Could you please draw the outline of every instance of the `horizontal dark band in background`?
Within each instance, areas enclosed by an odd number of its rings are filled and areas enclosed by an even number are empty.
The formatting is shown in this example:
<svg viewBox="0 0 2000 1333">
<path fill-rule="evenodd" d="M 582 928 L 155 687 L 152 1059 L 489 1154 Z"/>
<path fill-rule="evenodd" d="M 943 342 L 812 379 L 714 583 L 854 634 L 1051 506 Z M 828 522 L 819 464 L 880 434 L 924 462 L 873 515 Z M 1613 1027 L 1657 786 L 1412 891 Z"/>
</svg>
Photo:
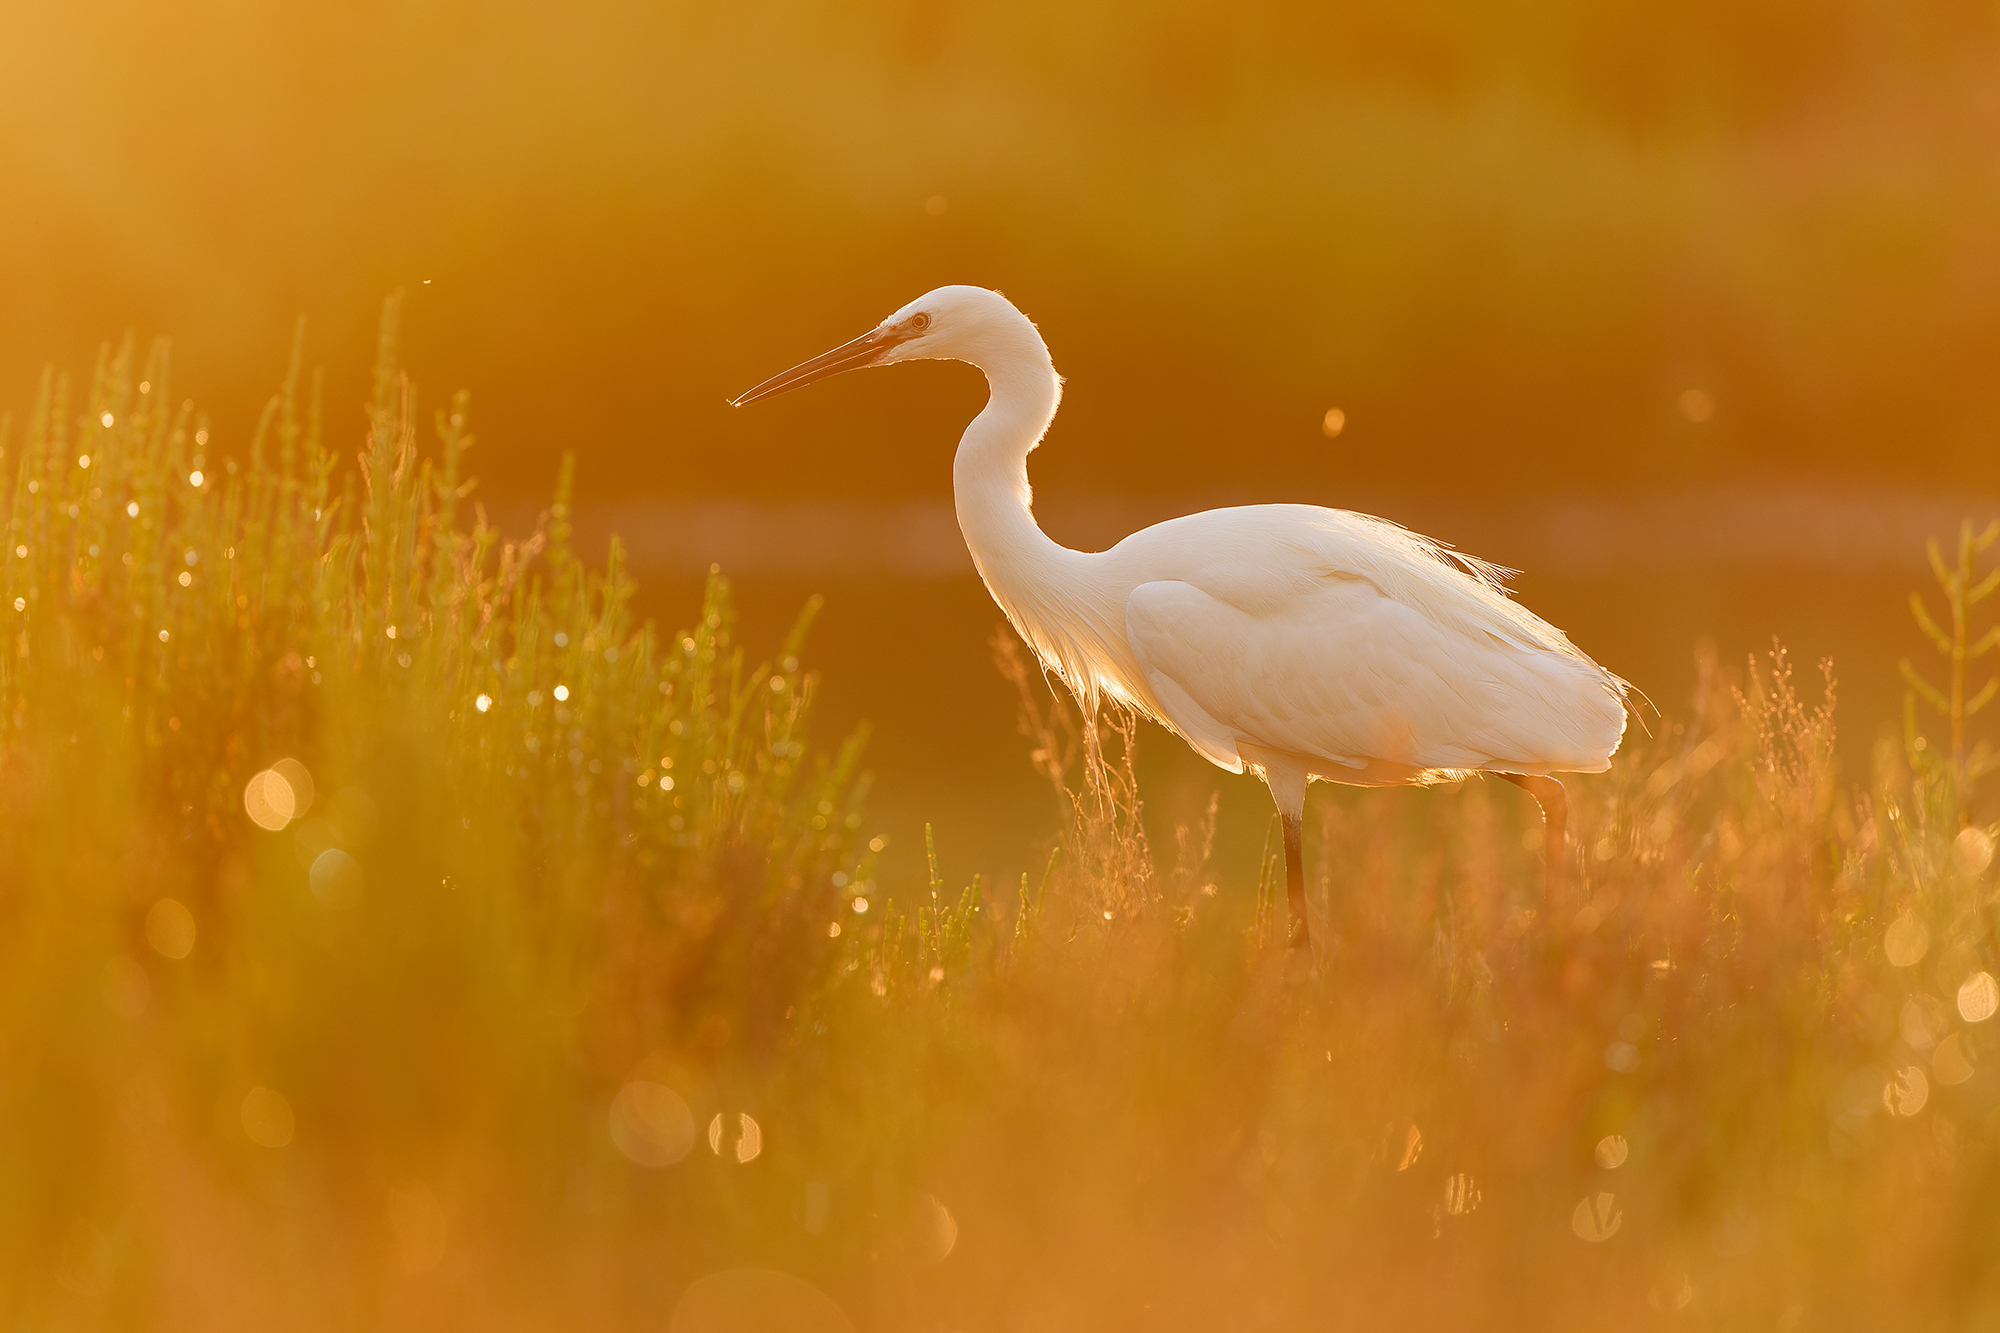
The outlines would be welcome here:
<svg viewBox="0 0 2000 1333">
<path fill-rule="evenodd" d="M 1926 537 L 1952 540 L 1965 517 L 1981 522 L 2000 515 L 2000 496 L 1818 490 L 1729 488 L 1649 498 L 1567 497 L 1484 508 L 1419 496 L 1383 494 L 1342 496 L 1342 506 L 1380 515 L 1487 559 L 1542 575 L 1584 579 L 1618 570 L 1817 571 L 1850 575 L 1920 569 Z M 579 546 L 596 553 L 617 533 L 635 573 L 694 572 L 716 563 L 734 575 L 877 576 L 916 581 L 952 580 L 974 573 L 950 504 L 944 500 L 776 502 L 640 499 L 578 505 L 573 520 Z M 1228 502 L 1212 496 L 1179 499 L 1138 497 L 1050 498 L 1035 511 L 1050 536 L 1078 549 L 1100 550 L 1145 525 Z M 530 505 L 498 505 L 491 517 L 511 536 L 531 529 L 537 513 Z"/>
</svg>

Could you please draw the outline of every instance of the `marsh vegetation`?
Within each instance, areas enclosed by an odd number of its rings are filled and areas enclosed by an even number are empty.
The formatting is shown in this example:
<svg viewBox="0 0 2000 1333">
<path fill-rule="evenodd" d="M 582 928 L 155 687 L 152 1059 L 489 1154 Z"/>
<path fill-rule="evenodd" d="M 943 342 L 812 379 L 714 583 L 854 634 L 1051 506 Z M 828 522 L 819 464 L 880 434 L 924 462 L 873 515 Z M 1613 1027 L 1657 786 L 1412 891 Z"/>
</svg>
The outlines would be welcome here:
<svg viewBox="0 0 2000 1333">
<path fill-rule="evenodd" d="M 811 737 L 807 623 L 764 653 L 739 645 L 721 576 L 681 631 L 635 622 L 620 560 L 586 569 L 569 545 L 566 471 L 534 535 L 509 542 L 487 525 L 467 476 L 468 402 L 426 408 L 398 364 L 394 305 L 385 321 L 365 441 L 337 438 L 298 351 L 253 440 L 229 449 L 174 395 L 166 350 L 112 349 L 86 382 L 54 378 L 4 442 L 0 783 L 0 1318 L 33 1328 L 722 1328 L 1001 1329 L 1439 1327 L 1977 1328 L 2000 1312 L 2000 1032 L 1990 745 L 1982 745 L 1992 530 L 1936 554 L 1942 596 L 1919 613 L 1945 666 L 1911 665 L 1913 704 L 1859 773 L 1839 770 L 1833 669 L 1769 655 L 1701 665 L 1699 692 L 1633 732 L 1610 774 L 1574 784 L 1569 893 L 1543 900 L 1537 829 L 1515 792 L 1475 781 L 1386 806 L 1369 793 L 1315 793 L 1316 965 L 1288 966 L 1274 861 L 1220 862 L 1199 812 L 1162 840 L 1143 815 L 1127 721 L 1079 717 L 1002 639 L 998 662 L 1020 687 L 1024 751 L 1050 783 L 1050 837 L 1021 883 L 885 878 L 865 812 L 861 741 Z"/>
</svg>

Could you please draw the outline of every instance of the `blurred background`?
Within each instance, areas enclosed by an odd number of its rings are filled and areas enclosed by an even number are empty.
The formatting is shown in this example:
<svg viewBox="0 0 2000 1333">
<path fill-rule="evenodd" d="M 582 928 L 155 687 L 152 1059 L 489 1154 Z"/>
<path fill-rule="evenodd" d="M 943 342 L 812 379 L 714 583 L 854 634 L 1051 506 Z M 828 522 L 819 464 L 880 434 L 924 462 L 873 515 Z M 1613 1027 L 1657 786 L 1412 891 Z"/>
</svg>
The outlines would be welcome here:
<svg viewBox="0 0 2000 1333">
<path fill-rule="evenodd" d="M 810 658 L 826 672 L 822 727 L 874 724 L 875 816 L 909 870 L 931 820 L 953 875 L 1013 873 L 1050 817 L 988 647 L 998 617 L 959 546 L 949 507 L 950 450 L 984 390 L 970 369 L 932 365 L 846 378 L 741 412 L 723 400 L 948 281 L 1000 287 L 1040 324 L 1069 383 L 1062 415 L 1032 467 L 1045 523 L 1058 540 L 1103 546 L 1140 523 L 1219 503 L 1294 499 L 1371 510 L 1523 571 L 1522 597 L 1671 713 L 1684 707 L 1698 638 L 1735 658 L 1781 634 L 1801 658 L 1836 657 L 1848 744 L 1865 745 L 1901 705 L 1895 658 L 1919 650 L 1902 598 L 1921 578 L 1921 540 L 2000 507 L 2000 10 L 1990 5 L 1736 0 L 1639 9 L 1578 3 L 935 3 L 483 3 L 16 0 L 0 9 L 0 407 L 26 410 L 45 361 L 86 372 L 105 336 L 172 334 L 176 393 L 201 400 L 222 453 L 244 451 L 300 313 L 328 378 L 328 428 L 359 448 L 374 320 L 386 292 L 407 290 L 407 354 L 431 403 L 471 390 L 483 500 L 510 531 L 526 531 L 566 449 L 577 453 L 581 530 L 629 540 L 650 615 L 682 620 L 711 561 L 738 578 L 749 643 L 770 642 L 810 592 L 829 596 Z M 1175 746 L 1153 743 L 1145 763 L 1160 808 L 1197 803 L 1215 778 Z M 1261 837 L 1265 798 L 1245 781 L 1225 787 L 1225 840 Z"/>
</svg>

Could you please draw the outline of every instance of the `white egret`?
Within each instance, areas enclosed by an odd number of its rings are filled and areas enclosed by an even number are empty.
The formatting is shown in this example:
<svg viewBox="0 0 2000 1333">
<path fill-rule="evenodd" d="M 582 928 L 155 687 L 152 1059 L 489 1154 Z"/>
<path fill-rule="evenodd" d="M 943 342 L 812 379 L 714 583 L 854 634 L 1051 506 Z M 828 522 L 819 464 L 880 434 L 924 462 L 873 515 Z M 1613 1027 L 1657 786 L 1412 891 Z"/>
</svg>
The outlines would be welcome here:
<svg viewBox="0 0 2000 1333">
<path fill-rule="evenodd" d="M 962 436 L 953 467 L 956 513 L 976 567 L 996 602 L 1045 666 L 1068 685 L 1089 717 L 1106 701 L 1150 715 L 1228 772 L 1252 770 L 1267 783 L 1282 819 L 1292 943 L 1307 943 L 1301 828 L 1307 783 L 1314 778 L 1358 785 L 1428 784 L 1490 771 L 1525 788 L 1543 808 L 1547 878 L 1554 885 L 1563 862 L 1566 802 L 1555 772 L 1604 772 L 1624 733 L 1626 684 L 1576 649 L 1562 633 L 1509 598 L 1498 569 L 1382 519 L 1313 505 L 1273 504 L 1211 510 L 1156 524 L 1097 554 L 1066 549 L 1044 534 L 1033 517 L 1026 463 L 1057 411 L 1062 382 L 1035 326 L 998 292 L 950 285 L 918 298 L 862 336 L 765 382 L 732 400 L 738 406 L 851 369 L 921 359 L 960 359 L 986 374 L 990 399 Z"/>
</svg>

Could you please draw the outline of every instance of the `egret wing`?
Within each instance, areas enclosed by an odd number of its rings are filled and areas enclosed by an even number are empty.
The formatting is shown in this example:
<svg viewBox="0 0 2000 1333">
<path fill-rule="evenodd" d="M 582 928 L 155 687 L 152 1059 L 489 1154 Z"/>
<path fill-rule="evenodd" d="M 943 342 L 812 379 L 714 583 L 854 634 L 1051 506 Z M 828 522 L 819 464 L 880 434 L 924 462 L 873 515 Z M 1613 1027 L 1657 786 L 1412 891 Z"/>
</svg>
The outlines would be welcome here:
<svg viewBox="0 0 2000 1333">
<path fill-rule="evenodd" d="M 1136 587 L 1125 608 L 1129 640 L 1168 721 L 1213 761 L 1221 751 L 1235 758 L 1238 743 L 1309 756 L 1341 769 L 1383 775 L 1500 767 L 1529 772 L 1604 768 L 1623 726 L 1623 709 L 1587 661 L 1442 624 L 1358 577 L 1329 573 L 1272 595 L 1267 584 L 1250 608 L 1185 581 L 1157 581 Z"/>
<path fill-rule="evenodd" d="M 1183 645 L 1199 644 L 1234 629 L 1235 610 L 1180 582 L 1153 582 L 1135 589 L 1126 603 L 1127 637 L 1166 722 L 1206 759 L 1233 773 L 1242 773 L 1245 764 L 1237 748 L 1238 727 L 1213 713 L 1196 695 L 1196 689 L 1217 703 L 1217 692 L 1204 688 L 1203 675 L 1191 669 Z"/>
</svg>

